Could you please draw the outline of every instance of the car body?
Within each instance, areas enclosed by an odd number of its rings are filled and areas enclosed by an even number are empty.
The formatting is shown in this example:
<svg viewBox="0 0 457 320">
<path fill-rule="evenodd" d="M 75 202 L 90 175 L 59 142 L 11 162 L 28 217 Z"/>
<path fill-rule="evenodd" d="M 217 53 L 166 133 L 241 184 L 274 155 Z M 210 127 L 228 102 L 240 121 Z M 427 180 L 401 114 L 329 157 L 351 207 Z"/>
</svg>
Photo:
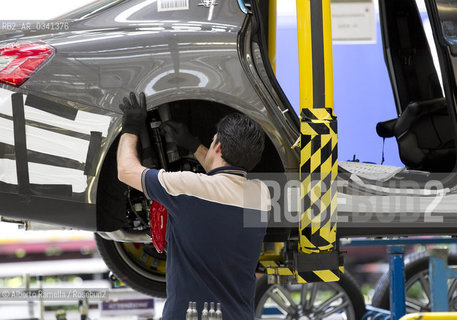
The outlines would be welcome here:
<svg viewBox="0 0 457 320">
<path fill-rule="evenodd" d="M 19 42 L 43 42 L 54 48 L 55 53 L 37 72 L 18 89 L 3 84 L 1 94 L 6 109 L 11 108 L 8 97 L 17 92 L 23 94 L 25 108 L 26 142 L 30 158 L 29 199 L 22 201 L 18 193 L 16 201 L 0 201 L 16 203 L 13 208 L 3 208 L 12 216 L 22 216 L 24 212 L 31 212 L 29 218 L 90 230 L 100 230 L 96 220 L 97 187 L 105 156 L 120 132 L 121 124 L 120 102 L 130 91 L 145 92 L 149 109 L 177 101 L 200 100 L 222 105 L 247 113 L 269 129 L 268 135 L 279 152 L 282 164 L 291 169 L 297 167 L 297 154 L 288 147 L 297 139 L 297 128 L 284 123 L 288 120 L 277 106 L 267 111 L 264 101 L 272 98 L 265 86 L 259 89 L 260 79 L 255 79 L 241 63 L 239 55 L 239 36 L 245 17 L 236 1 L 225 1 L 215 6 L 212 20 L 208 21 L 209 9 L 197 1 L 190 1 L 189 9 L 158 12 L 156 1 L 102 1 L 99 7 L 110 7 L 78 20 L 85 13 L 68 15 L 72 20 L 67 30 L 50 31 L 30 30 L 2 36 L 8 39 L 3 43 Z M 50 200 L 67 213 L 50 216 L 47 207 Z M 15 165 L 24 166 L 11 159 L 2 165 L 2 170 L 14 173 Z M 3 136 L 4 142 L 14 139 L 12 130 Z M 271 127 L 271 117 L 283 122 Z M 5 127 L 13 125 L 11 120 L 3 119 Z M 7 184 L 2 189 L 7 192 L 14 184 Z M 50 185 L 46 190 L 39 190 L 38 185 Z M 290 117 L 297 117 L 289 108 Z M 2 113 L 13 115 L 10 109 Z M 45 148 L 52 143 L 54 149 Z M 6 152 L 2 152 L 2 159 L 6 158 Z M 67 168 L 75 171 L 64 173 Z M 43 122 L 49 126 L 40 127 Z M 31 168 L 38 163 L 38 169 Z M 77 222 L 71 219 L 78 216 Z"/>
<path fill-rule="evenodd" d="M 130 92 L 145 92 L 149 110 L 166 110 L 176 120 L 187 123 L 192 133 L 199 136 L 207 145 L 215 131 L 215 125 L 222 116 L 231 112 L 245 113 L 260 123 L 268 136 L 266 150 L 258 170 L 268 172 L 297 171 L 299 152 L 290 148 L 298 137 L 298 118 L 284 96 L 272 73 L 260 41 L 254 42 L 252 22 L 242 1 L 222 1 L 217 4 L 205 1 L 146 1 L 142 0 L 110 1 L 101 0 L 55 19 L 24 28 L 18 23 L 16 30 L 4 31 L 0 36 L 0 48 L 43 54 L 43 61 L 35 67 L 29 75 L 15 84 L 3 82 L 0 86 L 0 211 L 3 216 L 99 232 L 108 239 L 129 240 L 128 235 L 115 233 L 126 224 L 126 186 L 117 180 L 115 153 L 120 132 L 122 115 L 118 107 L 124 97 Z M 164 284 L 164 270 L 160 270 L 158 278 L 160 283 Z M 182 162 L 171 166 L 180 170 L 186 160 L 182 156 Z M 155 254 L 158 260 L 163 269 L 164 255 Z M 164 295 L 163 286 L 161 290 L 151 293 Z M 99 242 L 109 241 L 100 237 Z"/>
<path fill-rule="evenodd" d="M 271 174 L 278 173 L 298 179 L 300 160 L 299 148 L 294 147 L 300 135 L 300 121 L 277 82 L 268 59 L 265 10 L 269 3 L 252 1 L 249 5 L 242 0 L 199 1 L 195 0 L 102 0 L 53 20 L 0 34 L 0 50 L 10 47 L 11 52 L 39 52 L 43 59 L 32 68 L 24 68 L 22 78 L 8 85 L 0 71 L 0 151 L 0 214 L 12 218 L 28 220 L 97 232 L 99 249 L 109 267 L 132 287 L 150 294 L 164 295 L 165 255 L 157 253 L 144 237 L 125 233 L 124 229 L 148 217 L 143 198 L 118 181 L 115 155 L 120 132 L 122 116 L 118 106 L 129 92 L 145 92 L 151 121 L 158 113 L 163 122 L 169 118 L 186 123 L 194 135 L 198 135 L 204 144 L 208 144 L 214 132 L 217 121 L 230 112 L 241 112 L 256 120 L 265 131 L 267 138 L 265 151 L 255 171 Z M 445 121 L 449 140 L 455 140 L 455 82 L 451 66 L 457 64 L 452 54 L 454 44 L 440 34 L 440 19 L 435 1 L 427 1 L 440 55 L 444 86 L 427 95 L 422 95 L 430 82 L 412 91 L 407 85 L 411 79 L 420 84 L 425 78 L 437 85 L 436 71 L 424 40 L 422 24 L 417 24 L 417 8 L 414 1 L 403 0 L 404 8 L 396 8 L 392 1 L 383 1 L 381 5 L 385 54 L 400 118 L 411 101 L 440 100 L 436 103 L 446 109 Z M 351 218 L 354 212 L 354 203 L 374 203 L 369 213 L 375 218 L 380 209 L 376 201 L 391 201 L 397 191 L 386 184 L 394 177 L 399 181 L 409 177 L 411 172 L 403 172 L 401 177 L 395 172 L 384 181 L 369 178 L 377 167 L 353 167 L 359 164 L 346 163 L 342 170 L 341 204 L 338 214 L 346 219 L 338 230 L 339 236 L 373 236 L 433 233 L 451 234 L 457 225 L 453 222 L 455 194 L 446 191 L 442 211 L 452 224 L 422 225 L 412 229 L 410 221 L 394 221 L 396 228 L 387 227 L 375 219 L 355 226 Z M 170 160 L 173 156 L 172 141 L 157 142 L 166 148 L 160 167 L 167 165 L 170 170 L 201 170 L 195 160 L 180 151 L 177 159 Z M 403 32 L 393 24 L 396 9 L 413 14 L 400 17 L 422 36 L 413 37 L 411 32 L 396 41 L 392 40 L 395 34 Z M 296 225 L 270 229 L 268 241 L 285 241 L 296 237 Z M 422 179 L 412 201 L 426 198 L 416 211 L 423 216 L 439 191 L 426 194 Z M 446 174 L 437 190 L 451 190 L 456 183 Z M 404 41 L 415 44 L 408 53 L 411 57 L 402 61 Z M 2 51 L 3 66 L 17 60 L 16 53 L 5 56 Z M 400 149 L 412 169 L 417 169 L 408 157 L 415 149 Z M 415 78 L 410 69 L 418 72 L 428 67 L 422 77 Z M 143 215 L 140 219 L 133 208 L 137 203 Z M 447 148 L 454 150 L 454 162 L 448 171 L 453 172 L 455 165 L 455 145 Z M 360 179 L 355 179 L 357 170 L 365 170 Z M 398 212 L 398 207 L 384 210 L 390 214 Z M 402 62 L 415 61 L 409 70 Z M 424 52 L 418 61 L 414 60 L 416 52 Z M 148 228 L 135 230 L 144 236 Z M 440 145 L 435 149 L 444 150 Z"/>
</svg>

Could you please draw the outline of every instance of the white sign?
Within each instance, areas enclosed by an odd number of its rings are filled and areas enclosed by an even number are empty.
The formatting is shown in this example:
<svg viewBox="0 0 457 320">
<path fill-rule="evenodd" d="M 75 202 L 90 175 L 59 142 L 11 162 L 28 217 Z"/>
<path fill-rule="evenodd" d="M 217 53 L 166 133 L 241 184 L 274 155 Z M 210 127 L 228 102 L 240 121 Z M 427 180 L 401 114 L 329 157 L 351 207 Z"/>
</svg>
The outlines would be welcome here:
<svg viewBox="0 0 457 320">
<path fill-rule="evenodd" d="M 372 43 L 376 42 L 376 30 L 375 9 L 372 1 L 360 2 L 361 1 L 353 2 L 347 1 L 349 2 L 334 2 L 331 4 L 332 18 L 332 34 L 334 42 L 368 42 Z"/>
</svg>

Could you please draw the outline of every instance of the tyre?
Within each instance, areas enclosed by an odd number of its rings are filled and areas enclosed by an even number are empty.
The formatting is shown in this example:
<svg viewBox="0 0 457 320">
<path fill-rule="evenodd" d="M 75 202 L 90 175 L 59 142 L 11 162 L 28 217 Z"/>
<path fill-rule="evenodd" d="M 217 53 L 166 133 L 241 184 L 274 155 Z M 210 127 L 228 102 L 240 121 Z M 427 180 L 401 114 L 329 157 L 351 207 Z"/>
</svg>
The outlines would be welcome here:
<svg viewBox="0 0 457 320">
<path fill-rule="evenodd" d="M 165 297 L 166 293 L 165 272 L 165 268 L 166 256 L 157 252 L 152 244 L 132 243 L 111 241 L 103 238 L 97 234 L 94 235 L 98 250 L 104 261 L 108 267 L 116 276 L 120 280 L 132 288 L 148 295 L 159 297 Z M 126 223 L 127 186 L 121 183 L 117 178 L 117 168 L 116 155 L 118 140 L 116 140 L 108 152 L 103 166 L 101 171 L 97 195 L 97 228 L 101 231 L 112 231 L 120 229 L 124 227 Z M 140 198 L 137 202 L 141 202 Z"/>
<path fill-rule="evenodd" d="M 431 311 L 430 302 L 429 271 L 429 258 L 426 251 L 413 253 L 405 256 L 405 279 L 406 301 L 406 313 L 421 312 L 426 312 Z M 389 294 L 389 289 L 390 283 L 389 272 L 386 272 L 380 279 L 377 284 L 375 290 L 372 300 L 372 306 L 385 309 L 390 309 Z M 451 279 L 448 281 L 449 293 L 450 311 L 457 311 L 457 279 Z M 448 265 L 457 265 L 457 255 L 448 255 Z"/>
<path fill-rule="evenodd" d="M 305 284 L 269 285 L 265 275 L 257 281 L 255 301 L 256 305 L 255 314 L 257 319 L 273 319 L 277 320 L 282 319 L 309 319 L 318 320 L 331 319 L 360 320 L 366 313 L 364 299 L 359 287 L 349 274 L 343 273 L 339 282 L 332 282 L 326 283 L 322 282 Z"/>
<path fill-rule="evenodd" d="M 152 244 L 142 244 L 136 243 L 118 242 L 104 239 L 96 233 L 95 238 L 98 249 L 103 259 L 108 267 L 116 276 L 120 280 L 135 290 L 156 297 L 166 297 L 165 267 L 166 261 L 166 256 L 157 252 Z"/>
</svg>

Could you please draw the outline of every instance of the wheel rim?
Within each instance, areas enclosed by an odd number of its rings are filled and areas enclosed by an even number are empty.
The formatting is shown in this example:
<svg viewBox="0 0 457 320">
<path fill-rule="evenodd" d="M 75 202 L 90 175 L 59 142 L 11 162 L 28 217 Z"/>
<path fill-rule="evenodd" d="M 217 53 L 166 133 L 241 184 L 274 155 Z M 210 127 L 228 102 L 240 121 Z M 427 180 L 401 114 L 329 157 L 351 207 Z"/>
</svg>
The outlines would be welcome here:
<svg viewBox="0 0 457 320">
<path fill-rule="evenodd" d="M 166 266 L 165 256 L 157 253 L 153 254 L 150 250 L 156 250 L 149 245 L 134 243 L 114 242 L 115 247 L 123 261 L 133 270 L 144 277 L 151 280 L 165 283 L 165 264 Z"/>
<path fill-rule="evenodd" d="M 279 319 L 296 320 L 355 320 L 355 312 L 350 297 L 338 283 L 311 283 L 310 284 L 278 285 L 273 285 L 262 295 L 256 308 L 256 317 L 260 319 L 279 320 Z"/>
<path fill-rule="evenodd" d="M 431 311 L 431 300 L 429 280 L 429 273 L 428 269 L 427 269 L 413 275 L 411 278 L 407 280 L 405 284 L 406 294 L 406 312 L 409 313 L 420 312 L 424 312 Z M 448 289 L 449 305 L 450 311 L 457 311 L 457 279 L 448 279 Z"/>
</svg>

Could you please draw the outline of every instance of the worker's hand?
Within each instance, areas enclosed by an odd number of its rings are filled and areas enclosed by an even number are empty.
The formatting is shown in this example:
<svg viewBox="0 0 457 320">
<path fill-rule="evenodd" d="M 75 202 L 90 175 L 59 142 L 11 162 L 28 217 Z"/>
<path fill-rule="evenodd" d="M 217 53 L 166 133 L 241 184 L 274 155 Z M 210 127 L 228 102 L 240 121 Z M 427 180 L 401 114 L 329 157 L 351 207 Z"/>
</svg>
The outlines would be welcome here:
<svg viewBox="0 0 457 320">
<path fill-rule="evenodd" d="M 123 103 L 118 106 L 122 111 L 124 113 L 123 118 L 123 133 L 130 133 L 139 136 L 142 129 L 145 125 L 147 114 L 145 93 L 141 92 L 139 96 L 139 104 L 136 96 L 134 92 L 130 92 L 129 98 L 125 97 L 123 99 Z"/>
<path fill-rule="evenodd" d="M 184 124 L 173 121 L 167 121 L 161 125 L 161 134 L 169 134 L 175 141 L 177 145 L 186 149 L 193 153 L 196 151 L 200 144 L 200 142 L 197 137 L 192 136 L 188 129 Z"/>
</svg>

